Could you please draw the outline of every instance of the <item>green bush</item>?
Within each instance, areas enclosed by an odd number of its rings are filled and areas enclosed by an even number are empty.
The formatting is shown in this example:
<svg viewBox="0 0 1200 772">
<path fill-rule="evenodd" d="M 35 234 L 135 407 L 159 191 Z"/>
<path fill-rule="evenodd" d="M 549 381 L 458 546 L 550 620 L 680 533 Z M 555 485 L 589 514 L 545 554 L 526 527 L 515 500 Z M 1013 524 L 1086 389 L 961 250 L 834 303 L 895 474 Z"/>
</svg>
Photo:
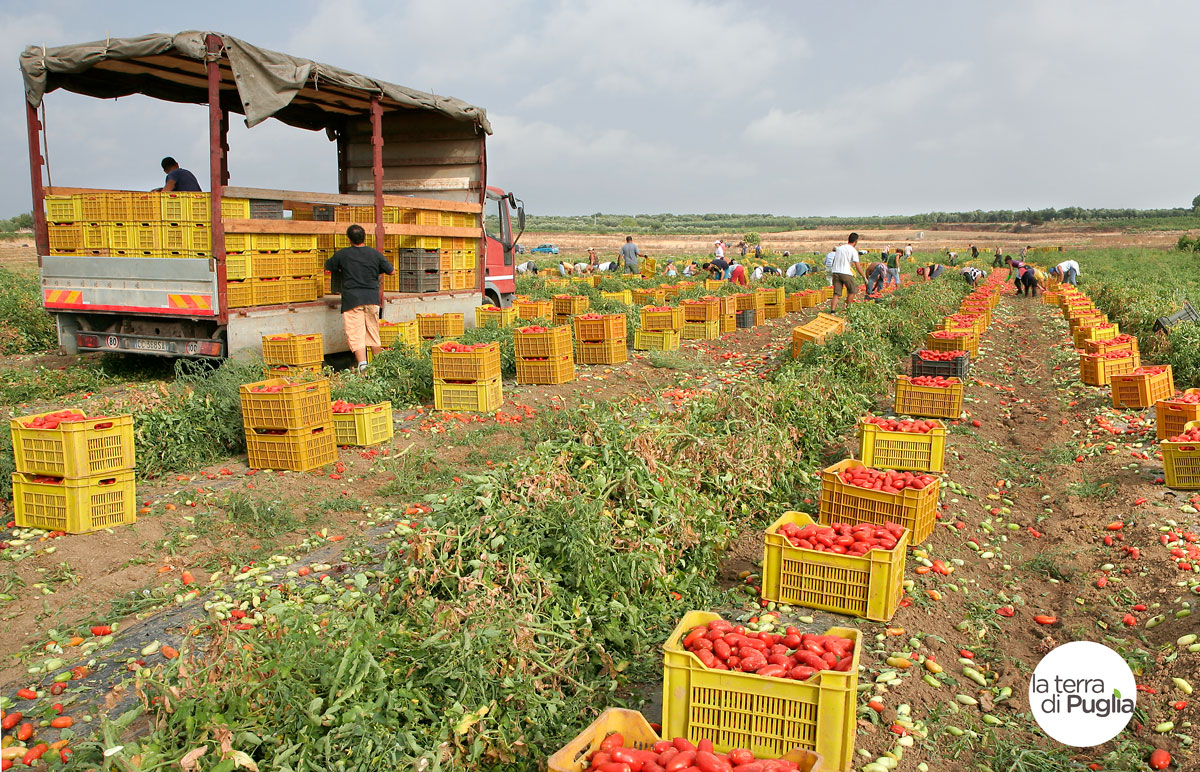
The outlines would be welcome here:
<svg viewBox="0 0 1200 772">
<path fill-rule="evenodd" d="M 57 333 L 53 319 L 42 307 L 40 283 L 36 272 L 11 270 L 0 266 L 0 353 L 5 355 L 40 352 L 53 349 L 57 344 Z"/>
</svg>

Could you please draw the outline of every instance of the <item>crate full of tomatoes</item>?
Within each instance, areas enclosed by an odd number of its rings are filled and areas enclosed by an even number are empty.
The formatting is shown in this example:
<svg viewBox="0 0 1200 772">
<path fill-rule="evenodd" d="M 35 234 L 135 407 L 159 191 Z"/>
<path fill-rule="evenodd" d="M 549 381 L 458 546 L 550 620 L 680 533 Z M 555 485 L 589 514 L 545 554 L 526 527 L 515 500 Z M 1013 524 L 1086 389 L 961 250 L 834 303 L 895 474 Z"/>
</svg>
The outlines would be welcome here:
<svg viewBox="0 0 1200 772">
<path fill-rule="evenodd" d="M 927 349 L 921 349 L 911 354 L 911 375 L 915 377 L 920 376 L 934 376 L 953 377 L 965 379 L 969 376 L 970 368 L 970 357 L 967 351 L 961 350 L 936 351 Z"/>
<path fill-rule="evenodd" d="M 1167 487 L 1179 490 L 1200 490 L 1200 421 L 1194 421 L 1187 424 L 1181 434 L 1171 436 L 1160 444 L 1164 467 L 1164 476 Z"/>
<path fill-rule="evenodd" d="M 88 416 L 82 410 L 69 409 L 14 418 L 9 421 L 16 471 L 24 473 L 65 478 L 80 478 L 132 469 L 136 466 L 132 419 L 131 415 L 111 416 Z"/>
<path fill-rule="evenodd" d="M 897 376 L 894 410 L 896 414 L 935 418 L 956 419 L 960 417 L 963 407 L 963 381 L 957 377 L 933 376 Z"/>
<path fill-rule="evenodd" d="M 937 476 L 906 471 L 881 470 L 869 467 L 855 459 L 847 459 L 823 470 L 819 515 L 820 523 L 828 525 L 838 522 L 854 524 L 867 523 L 883 526 L 891 521 L 911 531 L 911 543 L 915 545 L 924 541 L 933 531 L 941 481 Z"/>
<path fill-rule="evenodd" d="M 945 424 L 939 420 L 923 418 L 901 419 L 872 416 L 865 416 L 859 421 L 860 457 L 865 465 L 905 471 L 920 471 L 943 472 L 946 431 Z"/>
<path fill-rule="evenodd" d="M 859 630 L 835 626 L 815 635 L 792 627 L 779 632 L 752 631 L 706 611 L 691 611 L 683 617 L 664 645 L 663 734 L 668 737 L 684 736 L 695 742 L 710 740 L 716 752 L 726 753 L 743 748 L 758 757 L 777 758 L 796 748 L 816 751 L 832 769 L 845 769 L 852 761 L 856 719 L 855 710 L 861 640 Z"/>
<path fill-rule="evenodd" d="M 1177 393 L 1170 397 L 1159 400 L 1156 404 L 1156 429 L 1157 437 L 1160 441 L 1183 432 L 1186 425 L 1191 422 L 1200 420 L 1200 388 L 1194 388 Z"/>
<path fill-rule="evenodd" d="M 806 513 L 786 512 L 767 529 L 764 539 L 762 597 L 769 601 L 818 609 L 886 622 L 892 617 L 902 597 L 905 562 L 910 533 L 895 522 L 850 524 L 837 522 L 826 525 L 817 524 Z"/>
</svg>

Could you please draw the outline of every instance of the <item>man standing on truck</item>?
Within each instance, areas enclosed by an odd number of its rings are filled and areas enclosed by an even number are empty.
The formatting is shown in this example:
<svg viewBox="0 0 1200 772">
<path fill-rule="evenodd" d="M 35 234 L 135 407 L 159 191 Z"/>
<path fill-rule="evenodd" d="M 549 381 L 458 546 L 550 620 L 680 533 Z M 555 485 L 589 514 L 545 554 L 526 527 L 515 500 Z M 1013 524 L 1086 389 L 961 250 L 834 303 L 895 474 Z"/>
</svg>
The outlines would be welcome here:
<svg viewBox="0 0 1200 772">
<path fill-rule="evenodd" d="M 626 236 L 626 243 L 620 248 L 620 255 L 624 263 L 626 273 L 631 273 L 636 274 L 640 273 L 640 263 L 639 259 L 642 254 L 633 240 L 632 236 Z"/>
<path fill-rule="evenodd" d="M 394 268 L 384 255 L 373 248 L 365 246 L 365 229 L 355 223 L 346 229 L 346 234 L 351 246 L 338 250 L 326 261 L 324 269 L 332 273 L 341 272 L 341 309 L 347 343 L 356 357 L 359 372 L 367 368 L 366 350 L 369 346 L 376 356 L 382 352 L 379 330 L 380 274 L 393 274 Z"/>
<path fill-rule="evenodd" d="M 167 177 L 164 186 L 151 192 L 201 192 L 202 190 L 194 174 L 188 170 L 182 169 L 173 157 L 164 157 L 161 162 L 161 166 Z"/>
</svg>

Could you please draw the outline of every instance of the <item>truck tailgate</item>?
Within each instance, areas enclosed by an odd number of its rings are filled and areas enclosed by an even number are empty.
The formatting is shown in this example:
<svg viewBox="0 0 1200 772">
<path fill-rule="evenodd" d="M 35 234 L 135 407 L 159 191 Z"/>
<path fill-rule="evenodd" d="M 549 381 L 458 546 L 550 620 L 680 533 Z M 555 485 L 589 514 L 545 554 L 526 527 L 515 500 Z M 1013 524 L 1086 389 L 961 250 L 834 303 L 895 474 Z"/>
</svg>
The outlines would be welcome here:
<svg viewBox="0 0 1200 772">
<path fill-rule="evenodd" d="M 41 276 L 44 304 L 47 310 L 85 312 L 114 312 L 196 317 L 212 317 L 218 314 L 218 292 L 213 260 L 205 258 L 150 258 L 59 256 L 42 256 L 41 261 Z"/>
</svg>

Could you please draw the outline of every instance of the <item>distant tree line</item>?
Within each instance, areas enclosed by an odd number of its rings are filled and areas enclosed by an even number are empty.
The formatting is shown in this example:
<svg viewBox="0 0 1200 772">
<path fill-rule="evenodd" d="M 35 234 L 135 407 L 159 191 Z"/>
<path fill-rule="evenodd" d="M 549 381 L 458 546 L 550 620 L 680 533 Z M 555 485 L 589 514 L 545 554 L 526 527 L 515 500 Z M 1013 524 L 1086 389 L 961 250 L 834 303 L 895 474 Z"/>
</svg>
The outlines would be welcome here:
<svg viewBox="0 0 1200 772">
<path fill-rule="evenodd" d="M 24 229 L 31 229 L 33 225 L 32 213 L 21 213 L 11 218 L 0 220 L 0 232 L 5 232 L 9 233 L 18 231 Z"/>
<path fill-rule="evenodd" d="M 700 234 L 724 232 L 813 230 L 818 228 L 839 227 L 902 226 L 935 230 L 938 226 L 971 223 L 1005 224 L 1037 226 L 1052 222 L 1109 223 L 1136 224 L 1137 220 L 1165 219 L 1196 219 L 1196 227 L 1200 227 L 1200 207 L 1160 209 L 1096 209 L 1076 207 L 1033 210 L 977 210 L 962 212 L 933 212 L 911 215 L 849 217 L 793 217 L 765 214 L 652 214 L 625 215 L 597 213 L 581 216 L 530 215 L 527 219 L 527 230 L 543 232 L 582 232 L 609 233 L 631 231 L 642 233 Z"/>
</svg>

